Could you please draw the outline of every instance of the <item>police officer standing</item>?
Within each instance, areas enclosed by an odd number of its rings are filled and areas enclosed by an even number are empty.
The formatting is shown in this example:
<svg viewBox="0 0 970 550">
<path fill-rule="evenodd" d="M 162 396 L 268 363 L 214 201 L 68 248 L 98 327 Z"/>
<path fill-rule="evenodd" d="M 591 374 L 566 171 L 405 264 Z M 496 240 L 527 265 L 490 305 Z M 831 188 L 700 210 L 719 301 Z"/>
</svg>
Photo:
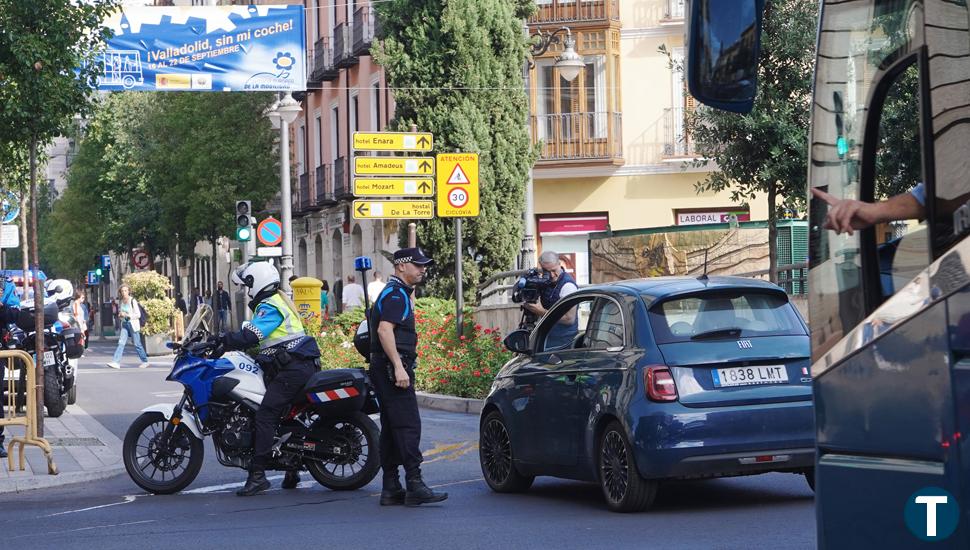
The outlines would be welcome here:
<svg viewBox="0 0 970 550">
<path fill-rule="evenodd" d="M 537 316 L 542 316 L 561 299 L 578 290 L 575 280 L 562 268 L 559 255 L 555 251 L 547 250 L 540 255 L 539 262 L 540 269 L 550 277 L 550 284 L 541 290 L 539 303 L 526 303 L 521 306 Z M 569 345 L 578 333 L 578 322 L 576 308 L 571 308 L 571 310 L 565 313 L 550 331 L 546 341 L 548 349 L 556 349 Z"/>
<path fill-rule="evenodd" d="M 380 452 L 383 474 L 383 488 L 380 500 L 381 505 L 403 504 L 410 506 L 443 501 L 449 495 L 431 490 L 423 481 L 420 466 L 423 459 L 420 449 L 421 424 L 414 386 L 417 351 L 413 294 L 414 286 L 424 281 L 427 267 L 434 262 L 418 248 L 404 248 L 394 253 L 394 273 L 378 296 L 371 310 L 368 324 L 377 337 L 371 336 L 371 358 L 370 377 L 381 403 L 381 421 Z M 398 465 L 404 465 L 406 489 L 400 483 Z"/>
<path fill-rule="evenodd" d="M 229 350 L 240 350 L 259 345 L 258 362 L 272 379 L 268 384 L 254 421 L 254 455 L 245 486 L 236 493 L 240 496 L 251 496 L 268 489 L 270 484 L 265 475 L 276 433 L 284 412 L 319 367 L 320 352 L 315 340 L 307 335 L 295 306 L 287 296 L 279 291 L 280 277 L 276 268 L 268 261 L 246 263 L 232 273 L 232 281 L 237 285 L 246 287 L 254 319 L 243 324 L 241 331 L 224 333 L 216 339 Z M 285 490 L 296 488 L 300 480 L 298 471 L 287 471 L 282 486 Z"/>
</svg>

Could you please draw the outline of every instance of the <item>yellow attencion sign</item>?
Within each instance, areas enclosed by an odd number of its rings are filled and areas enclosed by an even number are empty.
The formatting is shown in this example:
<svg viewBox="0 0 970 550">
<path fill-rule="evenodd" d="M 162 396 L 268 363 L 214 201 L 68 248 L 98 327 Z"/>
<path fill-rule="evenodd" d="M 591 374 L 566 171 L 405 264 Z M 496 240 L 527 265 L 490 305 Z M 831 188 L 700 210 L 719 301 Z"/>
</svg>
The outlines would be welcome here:
<svg viewBox="0 0 970 550">
<path fill-rule="evenodd" d="M 354 175 L 372 175 L 405 176 L 417 175 L 422 176 L 430 176 L 435 174 L 435 159 L 431 157 L 366 157 L 356 156 L 354 160 Z"/>
<path fill-rule="evenodd" d="M 415 178 L 411 179 L 397 178 L 354 178 L 353 194 L 357 196 L 434 196 L 434 180 L 430 178 Z"/>
<path fill-rule="evenodd" d="M 433 135 L 429 133 L 418 132 L 414 133 L 381 132 L 372 133 L 362 132 L 355 132 L 353 136 L 353 149 L 363 151 L 407 151 L 428 152 L 433 149 Z"/>
<path fill-rule="evenodd" d="M 437 212 L 439 217 L 477 217 L 479 213 L 479 155 L 475 153 L 448 153 L 437 155 Z"/>
<path fill-rule="evenodd" d="M 354 219 L 430 219 L 434 217 L 434 201 L 430 200 L 354 200 L 352 207 Z"/>
</svg>

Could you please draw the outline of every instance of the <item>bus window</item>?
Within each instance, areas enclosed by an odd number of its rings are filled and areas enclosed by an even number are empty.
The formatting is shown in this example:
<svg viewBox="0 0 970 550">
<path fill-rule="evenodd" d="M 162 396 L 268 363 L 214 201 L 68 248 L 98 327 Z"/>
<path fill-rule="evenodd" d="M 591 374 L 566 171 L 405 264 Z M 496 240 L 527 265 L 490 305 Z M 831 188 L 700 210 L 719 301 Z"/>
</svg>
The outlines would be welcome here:
<svg viewBox="0 0 970 550">
<path fill-rule="evenodd" d="M 929 89 L 932 109 L 933 163 L 935 173 L 934 198 L 929 205 L 932 222 L 934 258 L 939 258 L 956 243 L 970 235 L 970 156 L 967 151 L 970 140 L 970 82 L 967 78 L 967 64 L 970 59 L 970 42 L 967 35 L 968 10 L 965 2 L 932 2 L 927 4 L 926 25 L 926 43 L 930 69 Z"/>
<path fill-rule="evenodd" d="M 867 102 L 894 63 L 914 53 L 919 45 L 916 33 L 921 27 L 921 3 L 910 0 L 897 0 L 871 3 L 833 2 L 824 4 L 819 34 L 810 144 L 809 184 L 838 199 L 873 200 L 874 189 L 863 190 L 860 179 L 865 126 L 868 114 Z M 810 206 L 809 256 L 810 260 L 809 284 L 813 363 L 820 358 L 869 314 L 866 296 L 879 295 L 864 285 L 879 284 L 878 280 L 867 282 L 863 278 L 861 232 L 839 233 L 822 228 L 822 223 L 828 208 L 823 200 L 811 199 Z"/>
<path fill-rule="evenodd" d="M 885 96 L 879 120 L 879 134 L 876 152 L 874 176 L 875 199 L 879 200 L 904 193 L 914 193 L 925 203 L 925 186 L 919 183 L 922 179 L 919 113 L 919 71 L 915 59 L 895 79 Z M 882 299 L 892 296 L 928 266 L 930 255 L 926 220 L 896 220 L 877 225 L 871 237 L 875 239 L 876 259 L 878 263 L 880 294 Z"/>
</svg>

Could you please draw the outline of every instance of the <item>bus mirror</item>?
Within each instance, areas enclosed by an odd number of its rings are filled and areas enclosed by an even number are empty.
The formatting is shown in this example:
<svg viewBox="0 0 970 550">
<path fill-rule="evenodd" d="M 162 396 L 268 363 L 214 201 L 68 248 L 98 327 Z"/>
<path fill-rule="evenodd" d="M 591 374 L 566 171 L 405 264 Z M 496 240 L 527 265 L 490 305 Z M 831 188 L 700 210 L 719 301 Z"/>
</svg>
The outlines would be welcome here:
<svg viewBox="0 0 970 550">
<path fill-rule="evenodd" d="M 700 102 L 719 109 L 747 114 L 752 109 L 757 90 L 757 74 L 764 0 L 738 0 L 730 3 L 719 0 L 689 0 L 688 30 L 687 77 L 689 93 Z"/>
</svg>

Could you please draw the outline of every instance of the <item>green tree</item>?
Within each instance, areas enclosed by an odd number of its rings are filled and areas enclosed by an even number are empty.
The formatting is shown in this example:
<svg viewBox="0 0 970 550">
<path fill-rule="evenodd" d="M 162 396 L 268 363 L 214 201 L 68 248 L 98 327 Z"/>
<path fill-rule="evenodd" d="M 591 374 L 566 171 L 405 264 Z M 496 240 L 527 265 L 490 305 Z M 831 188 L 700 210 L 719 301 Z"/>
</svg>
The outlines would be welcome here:
<svg viewBox="0 0 970 550">
<path fill-rule="evenodd" d="M 42 2 L 26 2 L 19 0 L 0 0 L 0 143 L 10 143 L 20 147 L 27 146 L 30 171 L 30 225 L 34 228 L 30 245 L 30 257 L 36 270 L 38 265 L 37 212 L 37 152 L 40 147 L 64 132 L 75 116 L 85 114 L 89 109 L 89 99 L 93 92 L 88 83 L 97 75 L 97 63 L 88 63 L 98 47 L 103 45 L 107 31 L 100 23 L 115 5 L 111 0 L 96 0 L 80 2 L 73 0 L 46 0 Z M 43 311 L 38 307 L 35 318 L 38 350 L 43 348 Z M 37 365 L 38 403 L 43 406 L 43 366 Z M 35 296 L 41 293 L 41 282 L 36 278 L 34 285 Z"/>
<path fill-rule="evenodd" d="M 695 186 L 698 193 L 729 191 L 733 202 L 747 203 L 759 195 L 766 198 L 768 205 L 770 279 L 774 282 L 777 277 L 776 222 L 780 213 L 786 210 L 804 211 L 807 181 L 807 141 L 815 50 L 817 4 L 800 0 L 768 0 L 765 5 L 758 75 L 759 88 L 752 111 L 744 116 L 703 106 L 685 115 L 685 131 L 692 140 L 700 160 L 693 162 L 697 167 L 709 163 L 716 168 Z M 677 70 L 684 70 L 681 65 L 670 63 Z M 669 54 L 665 47 L 660 51 Z"/>
<path fill-rule="evenodd" d="M 381 43 L 373 48 L 375 59 L 385 69 L 389 85 L 395 89 L 395 118 L 390 125 L 397 130 L 408 130 L 412 124 L 422 131 L 434 132 L 437 152 L 476 152 L 480 154 L 481 216 L 465 220 L 464 243 L 483 258 L 476 264 L 463 250 L 464 284 L 470 297 L 476 284 L 493 273 L 512 267 L 521 242 L 524 189 L 535 156 L 525 126 L 528 104 L 524 89 L 523 66 L 529 49 L 523 31 L 523 20 L 535 6 L 529 0 L 394 0 L 375 5 L 381 20 Z M 418 222 L 418 241 L 438 262 L 428 288 L 432 294 L 443 297 L 455 294 L 454 268 L 455 264 L 454 220 L 436 219 Z"/>
</svg>

